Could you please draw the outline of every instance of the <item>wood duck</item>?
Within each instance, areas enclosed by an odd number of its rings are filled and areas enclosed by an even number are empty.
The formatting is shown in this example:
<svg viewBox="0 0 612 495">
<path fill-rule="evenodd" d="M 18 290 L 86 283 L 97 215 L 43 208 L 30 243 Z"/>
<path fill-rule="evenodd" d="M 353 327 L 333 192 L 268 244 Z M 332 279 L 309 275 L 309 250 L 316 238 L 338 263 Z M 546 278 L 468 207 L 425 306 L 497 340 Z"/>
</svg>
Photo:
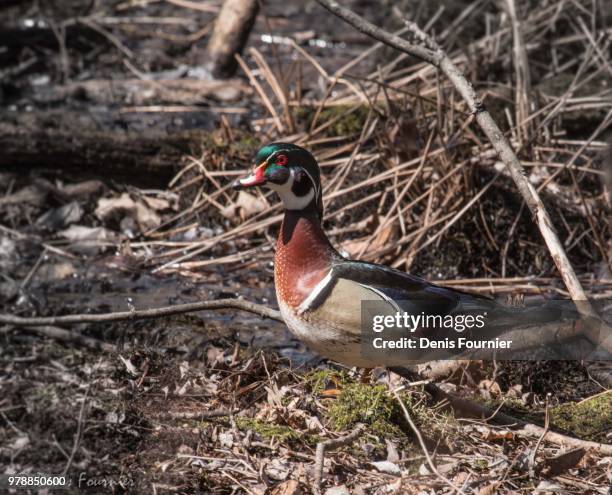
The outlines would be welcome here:
<svg viewBox="0 0 612 495">
<path fill-rule="evenodd" d="M 418 277 L 382 265 L 346 259 L 332 246 L 322 227 L 323 205 L 319 166 L 312 154 L 297 145 L 279 142 L 266 145 L 257 152 L 253 173 L 233 183 L 236 190 L 264 186 L 276 192 L 286 208 L 278 237 L 274 262 L 275 289 L 281 314 L 291 332 L 320 355 L 350 366 L 370 368 L 386 365 L 362 353 L 361 306 L 362 301 L 376 300 L 387 305 L 390 313 L 400 310 L 416 313 L 432 311 L 445 314 L 480 311 L 492 311 L 501 306 L 491 299 L 438 286 Z"/>
</svg>

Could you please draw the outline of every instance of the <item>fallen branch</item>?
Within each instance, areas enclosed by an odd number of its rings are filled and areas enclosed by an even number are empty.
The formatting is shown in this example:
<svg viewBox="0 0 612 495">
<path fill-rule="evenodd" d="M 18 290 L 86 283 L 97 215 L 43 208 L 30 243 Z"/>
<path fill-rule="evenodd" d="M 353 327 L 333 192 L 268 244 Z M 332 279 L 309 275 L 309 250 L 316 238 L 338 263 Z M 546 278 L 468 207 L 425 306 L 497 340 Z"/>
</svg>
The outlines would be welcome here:
<svg viewBox="0 0 612 495">
<path fill-rule="evenodd" d="M 424 390 L 431 395 L 436 403 L 449 407 L 457 417 L 480 419 L 486 421 L 494 421 L 512 428 L 516 428 L 516 434 L 542 439 L 563 447 L 593 449 L 605 455 L 612 455 L 612 445 L 579 439 L 548 430 L 543 427 L 530 423 L 502 412 L 498 408 L 494 408 L 468 400 L 446 392 L 433 383 L 425 383 Z M 416 375 L 414 371 L 406 368 L 398 367 L 389 367 L 388 369 L 409 381 L 413 381 Z"/>
<path fill-rule="evenodd" d="M 29 124 L 22 118 L 15 119 L 15 124 L 0 122 L 0 167 L 19 172 L 27 172 L 32 168 L 39 168 L 43 162 L 46 167 L 71 171 L 78 174 L 123 180 L 149 187 L 165 187 L 175 174 L 185 154 L 198 149 L 198 142 L 205 133 L 201 132 L 185 131 L 170 135 L 159 132 L 138 136 L 109 128 L 104 131 L 90 130 L 90 124 L 70 113 L 62 118 L 62 123 L 72 119 L 76 123 L 57 130 L 48 126 L 44 120 L 54 118 L 61 119 L 55 112 L 38 112 L 34 114 L 28 112 Z M 103 121 L 118 113 L 108 112 L 96 115 Z"/>
<path fill-rule="evenodd" d="M 50 325 L 44 325 L 40 326 L 37 326 L 27 329 L 31 332 L 45 336 L 58 341 L 81 345 L 90 349 L 98 351 L 112 352 L 116 350 L 115 346 L 97 339 L 83 335 L 79 333 Z M 8 331 L 12 330 L 9 326 Z"/>
<path fill-rule="evenodd" d="M 175 412 L 169 411 L 164 413 L 160 413 L 155 419 L 160 420 L 193 420 L 191 419 L 203 420 L 224 417 L 230 416 L 239 412 L 239 410 L 219 409 L 214 410 L 196 411 L 187 411 Z"/>
<path fill-rule="evenodd" d="M 214 77 L 221 78 L 227 78 L 234 74 L 237 66 L 235 56 L 241 53 L 247 41 L 259 10 L 259 2 L 255 0 L 225 0 L 217 17 L 213 32 L 207 45 L 208 67 Z"/>
<path fill-rule="evenodd" d="M 93 104 L 113 106 L 121 105 L 123 110 L 144 105 L 156 105 L 163 110 L 162 103 L 180 105 L 200 105 L 209 98 L 225 102 L 232 101 L 237 102 L 249 89 L 245 84 L 238 80 L 211 81 L 189 78 L 175 79 L 149 80 L 133 79 L 93 79 L 71 82 L 64 85 L 58 85 L 35 87 L 32 91 L 32 99 L 37 103 L 45 105 L 58 104 L 70 98 L 79 98 Z"/>
<path fill-rule="evenodd" d="M 319 490 L 321 486 L 323 474 L 324 460 L 325 452 L 331 450 L 347 445 L 356 440 L 364 428 L 364 425 L 359 424 L 354 431 L 347 435 L 336 439 L 332 439 L 317 443 L 316 450 L 314 472 L 315 489 Z"/>
<path fill-rule="evenodd" d="M 520 193 L 530 210 L 572 299 L 581 313 L 588 317 L 597 315 L 590 304 L 558 237 L 547 211 L 536 190 L 528 179 L 524 169 L 505 136 L 486 109 L 471 85 L 459 69 L 435 41 L 412 22 L 406 22 L 409 41 L 378 27 L 333 0 L 315 0 L 321 5 L 363 33 L 406 54 L 411 55 L 431 64 L 442 71 L 450 80 L 467 104 L 470 110 L 495 149 L 500 159 L 506 166 Z"/>
<path fill-rule="evenodd" d="M 606 455 L 612 455 L 612 445 L 592 441 L 582 440 L 559 433 L 548 430 L 545 428 L 506 414 L 492 408 L 446 393 L 434 384 L 430 383 L 425 385 L 425 390 L 432 395 L 437 402 L 447 402 L 455 413 L 460 413 L 460 416 L 492 420 L 510 426 L 514 428 L 519 427 L 515 431 L 520 435 L 536 438 L 539 438 L 564 447 L 592 449 Z"/>
<path fill-rule="evenodd" d="M 6 324 L 16 326 L 47 326 L 83 323 L 92 323 L 126 321 L 157 318 L 206 310 L 229 309 L 236 309 L 256 314 L 262 317 L 278 321 L 283 321 L 279 311 L 270 308 L 266 306 L 239 299 L 229 299 L 210 300 L 148 309 L 100 314 L 80 314 L 46 317 L 22 317 L 0 313 L 0 324 Z"/>
</svg>

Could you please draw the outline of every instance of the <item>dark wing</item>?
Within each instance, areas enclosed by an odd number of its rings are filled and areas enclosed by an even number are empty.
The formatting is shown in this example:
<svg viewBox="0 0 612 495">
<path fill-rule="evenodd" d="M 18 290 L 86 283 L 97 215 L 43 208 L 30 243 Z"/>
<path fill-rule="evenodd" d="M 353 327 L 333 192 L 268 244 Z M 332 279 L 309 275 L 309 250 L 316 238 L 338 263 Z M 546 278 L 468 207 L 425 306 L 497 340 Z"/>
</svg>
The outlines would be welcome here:
<svg viewBox="0 0 612 495">
<path fill-rule="evenodd" d="M 487 297 L 438 286 L 418 277 L 389 267 L 358 261 L 341 260 L 334 263 L 333 270 L 334 276 L 339 279 L 347 279 L 373 290 L 389 300 L 393 301 L 403 311 L 414 314 L 424 313 L 434 315 L 461 314 L 470 314 L 499 309 L 501 307 L 495 301 Z"/>
</svg>

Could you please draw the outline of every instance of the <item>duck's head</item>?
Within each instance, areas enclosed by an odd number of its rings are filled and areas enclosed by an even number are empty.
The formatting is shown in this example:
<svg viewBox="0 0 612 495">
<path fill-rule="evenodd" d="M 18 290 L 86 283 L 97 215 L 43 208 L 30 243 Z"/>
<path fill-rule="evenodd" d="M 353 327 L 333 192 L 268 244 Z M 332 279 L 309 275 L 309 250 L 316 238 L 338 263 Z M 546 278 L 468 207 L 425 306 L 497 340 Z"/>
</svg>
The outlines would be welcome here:
<svg viewBox="0 0 612 495">
<path fill-rule="evenodd" d="M 283 143 L 272 143 L 262 147 L 257 153 L 255 159 L 255 167 L 251 174 L 244 178 L 235 181 L 233 185 L 235 189 L 243 189 L 260 186 L 265 186 L 277 192 L 283 203 L 286 210 L 295 210 L 307 212 L 316 212 L 322 219 L 323 209 L 319 167 L 315 158 L 305 149 L 293 144 Z"/>
</svg>

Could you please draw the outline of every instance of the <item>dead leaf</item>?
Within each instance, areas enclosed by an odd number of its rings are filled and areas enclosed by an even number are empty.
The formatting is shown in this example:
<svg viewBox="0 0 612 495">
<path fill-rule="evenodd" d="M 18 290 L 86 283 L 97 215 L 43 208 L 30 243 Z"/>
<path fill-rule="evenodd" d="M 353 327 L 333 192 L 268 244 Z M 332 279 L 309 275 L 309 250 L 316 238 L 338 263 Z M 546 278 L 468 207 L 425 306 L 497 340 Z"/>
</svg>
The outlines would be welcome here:
<svg viewBox="0 0 612 495">
<path fill-rule="evenodd" d="M 143 231 L 151 229 L 158 227 L 161 223 L 161 219 L 157 213 L 152 210 L 148 208 L 142 203 L 138 202 L 136 205 L 136 220 Z"/>
<path fill-rule="evenodd" d="M 119 356 L 120 360 L 122 361 L 125 366 L 127 371 L 132 375 L 134 376 L 138 376 L 140 374 L 129 358 L 127 359 L 120 355 Z"/>
<path fill-rule="evenodd" d="M 124 422 L 126 417 L 124 412 L 119 412 L 111 411 L 106 414 L 105 420 L 107 423 L 114 424 L 120 424 Z"/>
<path fill-rule="evenodd" d="M 57 233 L 60 237 L 63 237 L 73 242 L 87 241 L 90 242 L 95 241 L 97 242 L 112 241 L 116 240 L 116 233 L 102 227 L 95 227 L 95 228 L 77 225 L 73 225 L 68 228 Z"/>
<path fill-rule="evenodd" d="M 179 396 L 183 396 L 184 395 L 190 390 L 191 386 L 191 381 L 187 380 L 183 385 L 179 387 L 178 384 L 176 385 L 175 394 Z"/>
<path fill-rule="evenodd" d="M 227 218 L 232 218 L 239 217 L 243 219 L 266 210 L 269 206 L 265 200 L 244 191 L 239 191 L 236 201 L 225 207 L 220 213 Z"/>
<path fill-rule="evenodd" d="M 107 221 L 114 216 L 127 216 L 133 218 L 138 224 L 141 230 L 148 230 L 156 227 L 161 224 L 161 219 L 157 213 L 143 204 L 142 202 L 137 202 L 132 199 L 128 193 L 123 193 L 121 196 L 113 198 L 99 198 L 98 205 L 95 211 L 95 215 L 103 221 Z"/>
<path fill-rule="evenodd" d="M 523 394 L 522 393 L 521 400 L 525 405 L 531 405 L 535 404 L 536 399 L 536 395 L 532 392 L 527 392 Z"/>
<path fill-rule="evenodd" d="M 11 239 L 7 236 L 0 236 L 0 268 L 9 272 L 19 261 L 19 256 L 17 250 L 17 246 L 16 242 Z"/>
<path fill-rule="evenodd" d="M 171 204 L 167 199 L 156 197 L 147 196 L 143 196 L 142 198 L 144 202 L 150 208 L 156 211 L 162 211 L 171 209 Z"/>
<path fill-rule="evenodd" d="M 572 450 L 562 453 L 554 457 L 545 460 L 542 472 L 544 475 L 552 477 L 557 476 L 562 473 L 577 466 L 585 456 L 586 452 L 585 448 L 577 448 Z"/>
<path fill-rule="evenodd" d="M 547 492 L 545 493 L 552 493 L 556 494 L 564 492 L 563 486 L 557 483 L 551 482 L 546 480 L 542 480 L 535 489 L 533 493 L 535 494 Z"/>
<path fill-rule="evenodd" d="M 30 440 L 28 436 L 26 435 L 21 435 L 23 436 L 18 436 L 14 441 L 13 443 L 8 446 L 9 448 L 10 449 L 14 451 L 23 449 L 25 447 L 30 444 Z"/>
<path fill-rule="evenodd" d="M 401 459 L 400 458 L 396 445 L 391 441 L 389 439 L 385 439 L 386 444 L 387 448 L 387 458 L 386 460 L 393 463 L 397 462 Z"/>
<path fill-rule="evenodd" d="M 44 228 L 50 231 L 55 231 L 75 223 L 81 219 L 84 213 L 83 209 L 78 202 L 73 201 L 58 208 L 48 210 L 36 220 L 36 225 Z"/>
<path fill-rule="evenodd" d="M 39 187 L 35 185 L 33 186 L 27 186 L 14 193 L 0 198 L 0 206 L 17 204 L 19 205 L 25 203 L 37 206 L 43 205 L 47 196 L 47 191 L 44 191 Z"/>
<path fill-rule="evenodd" d="M 523 387 L 520 383 L 515 385 L 511 386 L 506 394 L 509 397 L 519 399 L 522 397 L 523 393 Z"/>
<path fill-rule="evenodd" d="M 375 234 L 377 235 L 372 239 L 373 234 L 355 239 L 345 241 L 342 245 L 342 249 L 347 253 L 350 258 L 358 257 L 365 248 L 373 250 L 376 250 L 388 244 L 395 229 L 395 225 L 392 223 Z M 355 230 L 359 232 L 368 229 L 374 232 L 373 227 L 378 225 L 378 222 L 374 222 L 371 216 L 355 225 Z"/>
<path fill-rule="evenodd" d="M 373 467 L 380 472 L 396 476 L 401 476 L 401 469 L 395 463 L 387 461 L 378 461 L 376 462 L 369 462 Z"/>
<path fill-rule="evenodd" d="M 226 433 L 220 433 L 218 439 L 221 446 L 222 447 L 230 448 L 233 446 L 234 442 L 234 438 L 232 433 L 228 432 Z"/>
<path fill-rule="evenodd" d="M 187 374 L 189 370 L 189 362 L 187 361 L 183 361 L 179 363 L 179 367 L 180 377 L 181 379 L 185 377 Z"/>
<path fill-rule="evenodd" d="M 325 495 L 350 495 L 349 491 L 345 485 L 340 485 L 332 487 L 328 488 L 325 492 Z"/>
<path fill-rule="evenodd" d="M 194 449 L 191 447 L 185 444 L 181 444 L 177 449 L 177 453 L 183 455 L 194 455 L 195 453 Z"/>
<path fill-rule="evenodd" d="M 163 462 L 158 461 L 153 465 L 162 472 L 166 472 L 167 469 L 171 466 L 175 459 L 171 459 Z"/>
<path fill-rule="evenodd" d="M 68 199 L 87 199 L 91 200 L 92 197 L 101 193 L 105 188 L 104 184 L 98 180 L 90 180 L 72 184 L 67 184 L 60 187 L 59 190 L 62 196 Z"/>
<path fill-rule="evenodd" d="M 494 441 L 498 441 L 502 440 L 505 441 L 509 440 L 513 440 L 515 437 L 514 433 L 508 430 L 497 430 L 487 429 L 483 434 L 483 440 L 491 442 Z"/>
<path fill-rule="evenodd" d="M 289 480 L 285 481 L 274 487 L 271 491 L 271 495 L 303 495 L 305 492 L 301 485 L 297 480 Z"/>
<path fill-rule="evenodd" d="M 477 495 L 493 495 L 497 493 L 497 489 L 499 485 L 499 483 L 495 482 L 481 488 L 476 494 Z"/>
<path fill-rule="evenodd" d="M 68 278 L 73 276 L 76 272 L 75 266 L 70 263 L 66 262 L 59 262 L 42 266 L 39 270 L 39 275 L 41 279 L 46 280 L 60 280 Z"/>
<path fill-rule="evenodd" d="M 272 461 L 266 464 L 264 470 L 267 475 L 273 480 L 282 481 L 286 480 L 289 475 L 290 467 L 288 462 L 275 457 Z"/>
<path fill-rule="evenodd" d="M 98 204 L 94 212 L 97 217 L 102 220 L 106 220 L 118 211 L 129 211 L 135 208 L 135 204 L 134 202 L 127 193 L 123 193 L 121 196 L 113 198 L 101 198 L 98 200 Z"/>
<path fill-rule="evenodd" d="M 502 394 L 501 388 L 497 382 L 491 380 L 485 379 L 480 382 L 478 386 L 481 389 L 487 391 L 492 395 L 494 396 L 498 396 Z"/>
<path fill-rule="evenodd" d="M 339 396 L 342 392 L 340 389 L 326 389 L 328 390 L 323 390 L 319 395 L 323 398 L 335 398 Z"/>
</svg>

